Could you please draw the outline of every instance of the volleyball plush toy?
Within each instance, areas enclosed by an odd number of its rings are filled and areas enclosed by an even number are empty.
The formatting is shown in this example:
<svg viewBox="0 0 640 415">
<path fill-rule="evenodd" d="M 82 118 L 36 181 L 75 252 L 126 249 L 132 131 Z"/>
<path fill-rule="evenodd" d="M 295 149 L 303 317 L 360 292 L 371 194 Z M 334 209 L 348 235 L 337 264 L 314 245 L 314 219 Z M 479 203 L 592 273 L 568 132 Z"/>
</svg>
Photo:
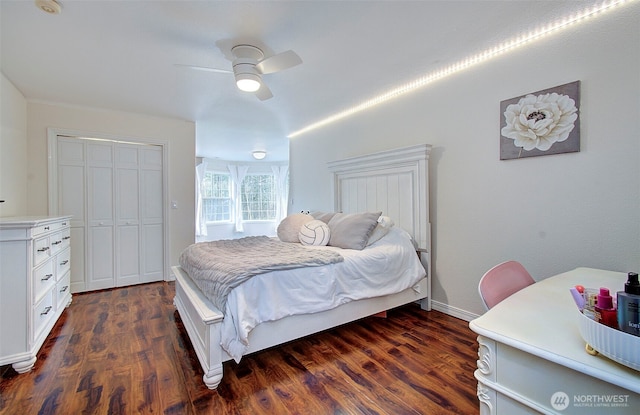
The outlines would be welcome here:
<svg viewBox="0 0 640 415">
<path fill-rule="evenodd" d="M 298 237 L 301 244 L 306 245 L 324 246 L 327 245 L 330 239 L 330 230 L 327 224 L 320 220 L 313 220 L 304 224 L 300 229 Z"/>
</svg>

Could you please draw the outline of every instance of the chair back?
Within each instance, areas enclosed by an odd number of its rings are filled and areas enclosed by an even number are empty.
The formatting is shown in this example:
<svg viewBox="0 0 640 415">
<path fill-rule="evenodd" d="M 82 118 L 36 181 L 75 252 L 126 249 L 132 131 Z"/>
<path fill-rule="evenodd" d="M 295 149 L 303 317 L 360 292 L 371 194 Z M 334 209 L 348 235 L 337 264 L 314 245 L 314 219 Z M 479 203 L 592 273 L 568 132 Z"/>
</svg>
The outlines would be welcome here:
<svg viewBox="0 0 640 415">
<path fill-rule="evenodd" d="M 514 293 L 534 283 L 535 281 L 524 267 L 518 261 L 507 261 L 493 267 L 484 274 L 479 283 L 478 289 L 484 305 L 488 311 L 497 304 Z"/>
</svg>

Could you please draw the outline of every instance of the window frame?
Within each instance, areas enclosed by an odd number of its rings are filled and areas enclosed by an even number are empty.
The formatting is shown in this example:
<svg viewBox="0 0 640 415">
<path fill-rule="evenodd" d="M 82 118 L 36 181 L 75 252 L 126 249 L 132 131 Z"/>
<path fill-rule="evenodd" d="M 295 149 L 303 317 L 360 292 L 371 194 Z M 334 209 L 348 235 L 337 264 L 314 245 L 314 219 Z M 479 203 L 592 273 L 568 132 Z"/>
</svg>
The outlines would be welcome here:
<svg viewBox="0 0 640 415">
<path fill-rule="evenodd" d="M 217 220 L 211 220 L 205 215 L 205 223 L 208 225 L 224 225 L 229 224 L 234 222 L 233 196 L 234 186 L 230 173 L 217 170 L 207 170 L 205 173 L 205 179 L 208 174 L 213 176 L 218 175 L 226 176 L 229 184 L 229 188 L 228 189 L 229 195 L 227 198 L 223 197 L 204 197 L 205 192 L 203 188 L 202 190 L 203 194 L 202 198 L 203 208 L 204 210 L 205 199 L 228 199 L 228 207 L 229 219 Z"/>
<path fill-rule="evenodd" d="M 243 179 L 241 186 L 241 197 L 244 199 L 241 201 L 242 205 L 242 213 L 243 217 L 242 219 L 244 223 L 256 223 L 275 222 L 277 214 L 277 186 L 276 179 L 275 175 L 271 172 L 248 172 Z M 245 182 L 247 178 L 253 176 L 266 176 L 270 178 L 271 182 L 271 200 L 266 202 L 272 204 L 272 210 L 271 208 L 272 217 L 268 219 L 251 219 L 245 218 L 245 202 L 244 198 L 245 194 L 244 190 Z M 259 201 L 259 203 L 264 203 L 263 201 Z M 258 211 L 264 211 L 263 209 Z"/>
</svg>

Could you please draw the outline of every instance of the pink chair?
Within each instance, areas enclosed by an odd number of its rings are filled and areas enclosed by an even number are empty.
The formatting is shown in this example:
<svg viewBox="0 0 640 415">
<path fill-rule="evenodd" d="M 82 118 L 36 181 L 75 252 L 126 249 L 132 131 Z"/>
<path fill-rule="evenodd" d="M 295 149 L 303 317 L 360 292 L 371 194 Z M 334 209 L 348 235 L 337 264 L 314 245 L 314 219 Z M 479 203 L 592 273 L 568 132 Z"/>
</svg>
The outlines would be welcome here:
<svg viewBox="0 0 640 415">
<path fill-rule="evenodd" d="M 497 265 L 492 268 L 485 273 L 479 282 L 478 289 L 484 305 L 487 310 L 491 308 L 512 294 L 536 282 L 524 267 L 518 261 L 508 261 Z"/>
</svg>

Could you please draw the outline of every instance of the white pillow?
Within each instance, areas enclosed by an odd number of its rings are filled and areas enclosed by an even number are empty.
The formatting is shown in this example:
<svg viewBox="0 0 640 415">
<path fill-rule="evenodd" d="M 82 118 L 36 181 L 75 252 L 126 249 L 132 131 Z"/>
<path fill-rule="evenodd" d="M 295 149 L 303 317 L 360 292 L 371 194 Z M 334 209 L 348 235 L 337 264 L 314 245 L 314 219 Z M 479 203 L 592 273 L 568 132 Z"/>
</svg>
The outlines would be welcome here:
<svg viewBox="0 0 640 415">
<path fill-rule="evenodd" d="M 377 222 L 378 222 L 376 226 L 369 237 L 366 246 L 368 246 L 376 242 L 386 235 L 389 231 L 394 225 L 394 223 L 390 217 L 386 216 L 380 216 Z"/>
<path fill-rule="evenodd" d="M 306 214 L 301 213 L 297 213 L 288 216 L 284 218 L 278 226 L 277 231 L 278 238 L 283 242 L 287 242 L 298 243 L 299 239 L 298 235 L 300 230 L 303 225 L 315 219 L 311 216 Z"/>
<path fill-rule="evenodd" d="M 327 245 L 330 239 L 330 229 L 327 224 L 320 220 L 312 220 L 312 221 L 305 223 L 301 228 L 298 235 L 300 243 L 304 245 L 324 246 Z"/>
</svg>

